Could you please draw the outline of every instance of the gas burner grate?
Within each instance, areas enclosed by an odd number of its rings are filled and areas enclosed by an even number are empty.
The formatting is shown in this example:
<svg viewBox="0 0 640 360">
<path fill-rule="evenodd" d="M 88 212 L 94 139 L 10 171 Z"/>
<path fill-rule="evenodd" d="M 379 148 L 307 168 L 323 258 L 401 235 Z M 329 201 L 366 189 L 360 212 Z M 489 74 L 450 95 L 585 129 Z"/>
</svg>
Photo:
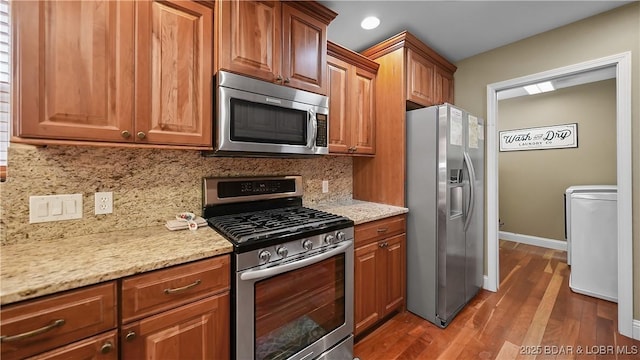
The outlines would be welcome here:
<svg viewBox="0 0 640 360">
<path fill-rule="evenodd" d="M 250 212 L 228 215 L 217 216 L 208 219 L 209 224 L 232 240 L 241 243 L 258 240 L 274 238 L 289 234 L 301 233 L 307 231 L 326 227 L 333 224 L 344 222 L 345 218 L 341 216 L 303 207 L 288 207 L 254 212 Z"/>
</svg>

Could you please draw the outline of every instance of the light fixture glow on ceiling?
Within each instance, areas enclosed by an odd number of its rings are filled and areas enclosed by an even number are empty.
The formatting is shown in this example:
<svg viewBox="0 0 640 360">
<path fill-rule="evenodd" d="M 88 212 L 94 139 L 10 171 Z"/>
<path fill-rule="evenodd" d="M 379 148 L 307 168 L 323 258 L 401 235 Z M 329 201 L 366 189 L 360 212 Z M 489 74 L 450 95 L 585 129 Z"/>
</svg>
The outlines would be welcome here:
<svg viewBox="0 0 640 360">
<path fill-rule="evenodd" d="M 361 25 L 362 28 L 366 30 L 370 30 L 376 28 L 380 24 L 380 20 L 377 17 L 373 16 L 369 16 L 362 20 Z"/>
<path fill-rule="evenodd" d="M 524 87 L 528 94 L 532 95 L 555 90 L 555 89 L 551 82 L 547 81 L 542 83 L 525 86 Z"/>
</svg>

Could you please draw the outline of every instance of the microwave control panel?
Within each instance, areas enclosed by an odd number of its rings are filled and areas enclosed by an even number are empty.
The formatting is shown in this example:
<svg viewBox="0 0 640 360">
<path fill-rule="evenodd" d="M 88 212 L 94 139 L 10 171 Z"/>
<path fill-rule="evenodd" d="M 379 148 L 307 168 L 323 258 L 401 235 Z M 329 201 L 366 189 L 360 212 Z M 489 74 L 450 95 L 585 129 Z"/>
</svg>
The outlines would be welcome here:
<svg viewBox="0 0 640 360">
<path fill-rule="evenodd" d="M 317 126 L 316 147 L 327 147 L 328 143 L 327 136 L 328 138 L 327 123 L 327 114 L 316 114 Z"/>
</svg>

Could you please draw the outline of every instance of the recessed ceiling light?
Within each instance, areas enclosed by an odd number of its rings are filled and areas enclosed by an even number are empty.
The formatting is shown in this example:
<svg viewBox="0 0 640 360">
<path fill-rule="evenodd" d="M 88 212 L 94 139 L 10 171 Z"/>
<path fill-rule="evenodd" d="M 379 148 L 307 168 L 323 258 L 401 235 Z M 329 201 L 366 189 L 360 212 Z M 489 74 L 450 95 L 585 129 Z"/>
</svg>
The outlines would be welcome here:
<svg viewBox="0 0 640 360">
<path fill-rule="evenodd" d="M 366 30 L 370 30 L 375 28 L 380 24 L 380 20 L 377 17 L 373 16 L 369 16 L 362 20 L 361 25 L 362 28 Z"/>
<path fill-rule="evenodd" d="M 544 92 L 552 91 L 555 90 L 555 89 L 551 82 L 547 81 L 542 83 L 525 86 L 524 87 L 524 88 L 527 92 L 529 95 L 538 94 Z"/>
<path fill-rule="evenodd" d="M 546 92 L 556 90 L 550 81 L 546 81 L 548 82 L 545 82 L 537 84 L 537 85 L 542 92 Z"/>
<path fill-rule="evenodd" d="M 524 87 L 524 88 L 530 96 L 531 95 L 541 93 L 541 91 L 538 87 L 537 85 L 533 84 L 534 85 L 529 85 Z"/>
</svg>

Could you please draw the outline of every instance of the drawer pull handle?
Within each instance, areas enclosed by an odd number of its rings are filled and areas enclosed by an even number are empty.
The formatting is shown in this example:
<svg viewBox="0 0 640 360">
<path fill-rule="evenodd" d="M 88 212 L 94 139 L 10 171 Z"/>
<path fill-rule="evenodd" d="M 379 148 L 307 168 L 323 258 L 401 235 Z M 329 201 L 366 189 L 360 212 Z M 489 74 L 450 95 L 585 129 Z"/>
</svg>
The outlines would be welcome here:
<svg viewBox="0 0 640 360">
<path fill-rule="evenodd" d="M 166 289 L 165 288 L 164 293 L 168 295 L 185 291 L 197 286 L 201 283 L 201 282 L 200 278 L 193 283 L 182 287 L 171 289 Z"/>
<path fill-rule="evenodd" d="M 11 342 L 25 339 L 33 337 L 44 333 L 54 329 L 61 326 L 65 324 L 65 319 L 57 319 L 52 323 L 48 325 L 41 328 L 23 333 L 18 335 L 10 336 L 0 336 L 0 342 Z"/>
<path fill-rule="evenodd" d="M 103 344 L 100 350 L 101 353 L 104 354 L 108 354 L 113 348 L 113 344 L 109 341 L 108 341 L 104 344 Z"/>
<path fill-rule="evenodd" d="M 126 341 L 130 342 L 134 340 L 135 340 L 136 336 L 137 336 L 135 332 L 133 331 L 129 331 L 126 335 L 125 337 Z"/>
<path fill-rule="evenodd" d="M 388 228 L 378 228 L 377 231 L 378 233 L 382 233 L 387 232 Z"/>
</svg>

